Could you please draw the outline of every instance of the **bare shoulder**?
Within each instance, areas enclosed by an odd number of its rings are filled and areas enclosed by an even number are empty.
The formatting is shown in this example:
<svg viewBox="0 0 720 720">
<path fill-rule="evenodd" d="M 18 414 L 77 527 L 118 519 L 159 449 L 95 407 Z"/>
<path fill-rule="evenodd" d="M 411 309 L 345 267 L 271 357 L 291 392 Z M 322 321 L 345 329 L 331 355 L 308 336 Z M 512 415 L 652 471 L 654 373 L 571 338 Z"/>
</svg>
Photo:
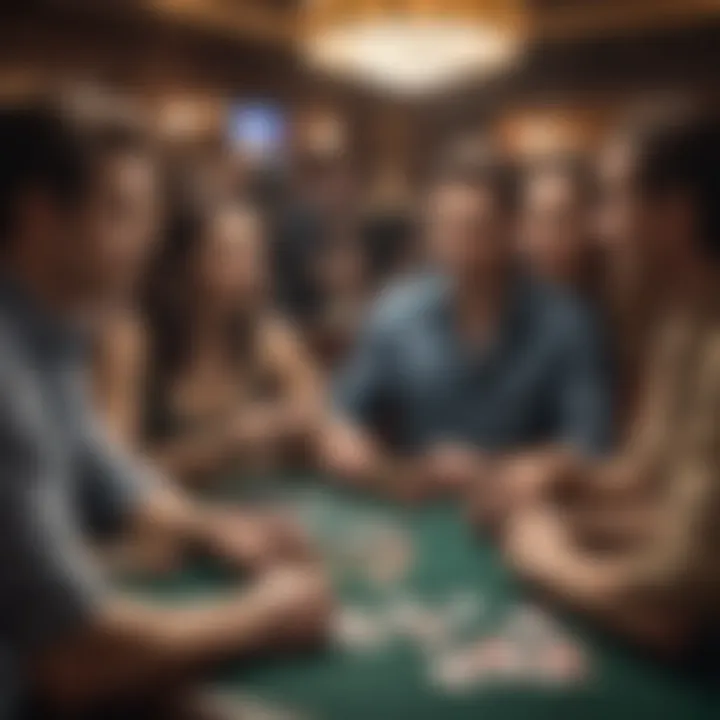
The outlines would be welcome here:
<svg viewBox="0 0 720 720">
<path fill-rule="evenodd" d="M 269 313 L 261 318 L 258 328 L 259 332 L 259 340 L 263 352 L 277 355 L 295 351 L 302 347 L 302 339 L 300 334 L 291 322 L 278 313 Z"/>
<path fill-rule="evenodd" d="M 97 348 L 101 362 L 108 362 L 114 365 L 134 365 L 141 364 L 145 361 L 148 341 L 146 325 L 139 316 L 127 314 L 115 317 L 105 324 L 98 337 Z"/>
<path fill-rule="evenodd" d="M 703 353 L 704 357 L 705 372 L 708 380 L 714 390 L 713 395 L 718 403 L 720 400 L 720 324 L 716 324 L 708 331 Z"/>
</svg>

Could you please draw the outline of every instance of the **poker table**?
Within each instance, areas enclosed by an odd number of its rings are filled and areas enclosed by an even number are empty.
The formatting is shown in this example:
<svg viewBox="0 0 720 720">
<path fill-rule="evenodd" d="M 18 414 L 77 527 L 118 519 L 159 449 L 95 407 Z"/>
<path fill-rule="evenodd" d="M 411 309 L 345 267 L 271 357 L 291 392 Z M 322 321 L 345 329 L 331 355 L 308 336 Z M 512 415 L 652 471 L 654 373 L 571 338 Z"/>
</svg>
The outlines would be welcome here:
<svg viewBox="0 0 720 720">
<path fill-rule="evenodd" d="M 529 596 L 504 566 L 492 543 L 477 536 L 450 503 L 417 508 L 400 507 L 341 489 L 312 477 L 290 476 L 255 483 L 236 479 L 233 484 L 251 496 L 275 499 L 295 513 L 317 539 L 336 586 L 343 619 L 328 647 L 309 653 L 232 663 L 218 670 L 210 680 L 216 690 L 247 705 L 246 718 L 326 720 L 481 719 L 489 720 L 647 718 L 720 718 L 720 675 L 703 666 L 658 663 L 569 617 L 559 617 Z M 232 582 L 219 568 L 197 565 L 175 576 L 141 584 L 141 592 L 170 601 L 213 595 Z M 558 646 L 574 648 L 574 652 L 557 655 Z"/>
</svg>

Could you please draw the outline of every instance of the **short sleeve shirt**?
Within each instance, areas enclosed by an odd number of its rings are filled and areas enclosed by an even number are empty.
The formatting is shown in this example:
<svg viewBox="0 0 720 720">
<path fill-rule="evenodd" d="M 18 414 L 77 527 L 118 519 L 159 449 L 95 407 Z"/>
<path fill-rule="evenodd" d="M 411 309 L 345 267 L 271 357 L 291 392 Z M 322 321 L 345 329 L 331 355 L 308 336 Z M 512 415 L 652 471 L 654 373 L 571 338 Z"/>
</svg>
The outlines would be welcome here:
<svg viewBox="0 0 720 720">
<path fill-rule="evenodd" d="M 28 296 L 7 280 L 0 283 L 0 684 L 0 692 L 8 698 L 22 691 L 26 663 L 34 654 L 86 623 L 106 590 L 105 580 L 88 547 L 87 528 L 104 532 L 117 531 L 142 495 L 141 474 L 100 438 L 83 392 L 81 344 L 74 335 L 46 316 Z"/>
</svg>

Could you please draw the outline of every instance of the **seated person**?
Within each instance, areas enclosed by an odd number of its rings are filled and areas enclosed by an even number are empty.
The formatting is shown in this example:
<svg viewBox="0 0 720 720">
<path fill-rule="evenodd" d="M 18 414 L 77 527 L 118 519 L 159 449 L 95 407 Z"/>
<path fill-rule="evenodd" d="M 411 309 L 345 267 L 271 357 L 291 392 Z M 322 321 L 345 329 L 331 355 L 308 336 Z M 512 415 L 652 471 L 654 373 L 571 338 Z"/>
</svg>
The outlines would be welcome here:
<svg viewBox="0 0 720 720">
<path fill-rule="evenodd" d="M 185 214 L 171 223 L 169 242 L 158 255 L 150 281 L 149 326 L 145 332 L 135 323 L 121 323 L 105 342 L 112 350 L 103 354 L 107 361 L 98 368 L 103 381 L 105 407 L 118 418 L 129 405 L 135 408 L 135 428 L 144 421 L 142 443 L 153 460 L 175 478 L 188 483 L 207 483 L 242 460 L 243 468 L 262 467 L 306 446 L 312 437 L 321 405 L 321 383 L 312 362 L 291 327 L 269 310 L 265 292 L 266 271 L 262 224 L 253 209 L 233 202 L 222 202 Z M 128 425 L 127 420 L 114 423 Z"/>
<path fill-rule="evenodd" d="M 140 693 L 176 676 L 184 678 L 230 654 L 251 652 L 280 644 L 315 643 L 324 633 L 330 606 L 324 579 L 310 565 L 288 564 L 220 598 L 202 600 L 179 607 L 146 602 L 113 589 L 89 548 L 88 519 L 113 534 L 161 536 L 224 560 L 244 562 L 245 554 L 234 542 L 244 516 L 235 510 L 195 504 L 97 437 L 97 424 L 83 396 L 82 335 L 96 326 L 116 303 L 123 302 L 147 250 L 138 244 L 127 254 L 124 214 L 144 213 L 155 197 L 153 167 L 149 149 L 134 130 L 100 117 L 82 117 L 51 104 L 30 102 L 0 110 L 0 235 L 3 253 L 3 276 L 0 285 L 0 443 L 3 471 L 0 508 L 0 572 L 3 588 L 0 633 L 4 660 L 0 676 L 5 702 L 19 704 L 24 697 L 42 698 L 53 711 L 67 710 L 68 716 L 95 703 Z M 294 562 L 287 547 L 286 563 Z"/>
<path fill-rule="evenodd" d="M 530 166 L 524 182 L 522 201 L 522 219 L 520 237 L 520 250 L 530 272 L 549 282 L 575 293 L 591 302 L 596 302 L 599 256 L 592 240 L 590 207 L 593 193 L 590 171 L 579 158 L 559 156 L 541 160 Z"/>
<path fill-rule="evenodd" d="M 318 311 L 312 334 L 316 353 L 321 359 L 325 368 L 331 370 L 339 365 L 352 347 L 368 305 L 371 289 L 367 257 L 353 227 L 327 242 L 317 259 L 316 268 L 319 286 L 322 292 L 322 307 Z"/>
<path fill-rule="evenodd" d="M 689 631 L 707 623 L 716 626 L 720 586 L 717 525 L 720 514 L 720 423 L 720 305 L 717 292 L 720 277 L 719 224 L 716 198 L 720 193 L 720 123 L 699 117 L 660 123 L 613 147 L 605 157 L 604 190 L 609 229 L 621 240 L 642 248 L 666 300 L 656 346 L 649 356 L 645 405 L 625 450 L 609 465 L 567 465 L 544 479 L 546 493 L 513 514 L 506 535 L 507 553 L 521 573 L 559 597 L 640 641 L 663 647 L 687 640 Z M 574 503 L 564 503 L 547 491 L 562 483 L 575 486 Z"/>
<path fill-rule="evenodd" d="M 403 492 L 426 494 L 444 486 L 457 488 L 477 479 L 480 502 L 491 502 L 489 463 L 497 456 L 540 445 L 567 446 L 579 453 L 599 453 L 608 441 L 610 417 L 609 396 L 596 330 L 581 307 L 571 298 L 531 280 L 517 271 L 514 252 L 515 200 L 513 174 L 503 162 L 491 158 L 477 163 L 450 162 L 441 172 L 430 197 L 428 237 L 431 259 L 437 272 L 406 282 L 381 296 L 355 354 L 339 378 L 335 412 L 323 443 L 324 458 L 331 472 L 380 487 L 401 487 Z"/>
</svg>

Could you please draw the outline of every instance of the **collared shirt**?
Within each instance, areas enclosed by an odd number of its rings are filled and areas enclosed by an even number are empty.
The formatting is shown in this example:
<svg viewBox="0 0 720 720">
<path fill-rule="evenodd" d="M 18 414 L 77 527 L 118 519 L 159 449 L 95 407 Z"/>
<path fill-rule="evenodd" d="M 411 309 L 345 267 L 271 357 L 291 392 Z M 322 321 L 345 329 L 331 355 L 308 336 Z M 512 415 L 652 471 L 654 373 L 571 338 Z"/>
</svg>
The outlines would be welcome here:
<svg viewBox="0 0 720 720">
<path fill-rule="evenodd" d="M 141 473 L 100 438 L 83 389 L 82 347 L 77 337 L 44 314 L 20 289 L 5 279 L 0 285 L 0 692 L 6 698 L 23 691 L 26 663 L 36 653 L 87 623 L 106 587 L 102 572 L 88 548 L 87 528 L 106 532 L 119 530 L 142 494 Z"/>
<path fill-rule="evenodd" d="M 521 276 L 514 281 L 495 340 L 482 349 L 469 347 L 456 328 L 451 287 L 447 280 L 435 275 L 417 278 L 389 290 L 378 301 L 353 357 L 338 379 L 335 398 L 340 412 L 366 426 L 386 430 L 400 447 L 417 450 L 442 441 L 462 442 L 495 452 L 551 441 L 565 442 L 590 453 L 604 450 L 610 438 L 611 394 L 597 330 L 587 312 L 573 298 Z"/>
</svg>

